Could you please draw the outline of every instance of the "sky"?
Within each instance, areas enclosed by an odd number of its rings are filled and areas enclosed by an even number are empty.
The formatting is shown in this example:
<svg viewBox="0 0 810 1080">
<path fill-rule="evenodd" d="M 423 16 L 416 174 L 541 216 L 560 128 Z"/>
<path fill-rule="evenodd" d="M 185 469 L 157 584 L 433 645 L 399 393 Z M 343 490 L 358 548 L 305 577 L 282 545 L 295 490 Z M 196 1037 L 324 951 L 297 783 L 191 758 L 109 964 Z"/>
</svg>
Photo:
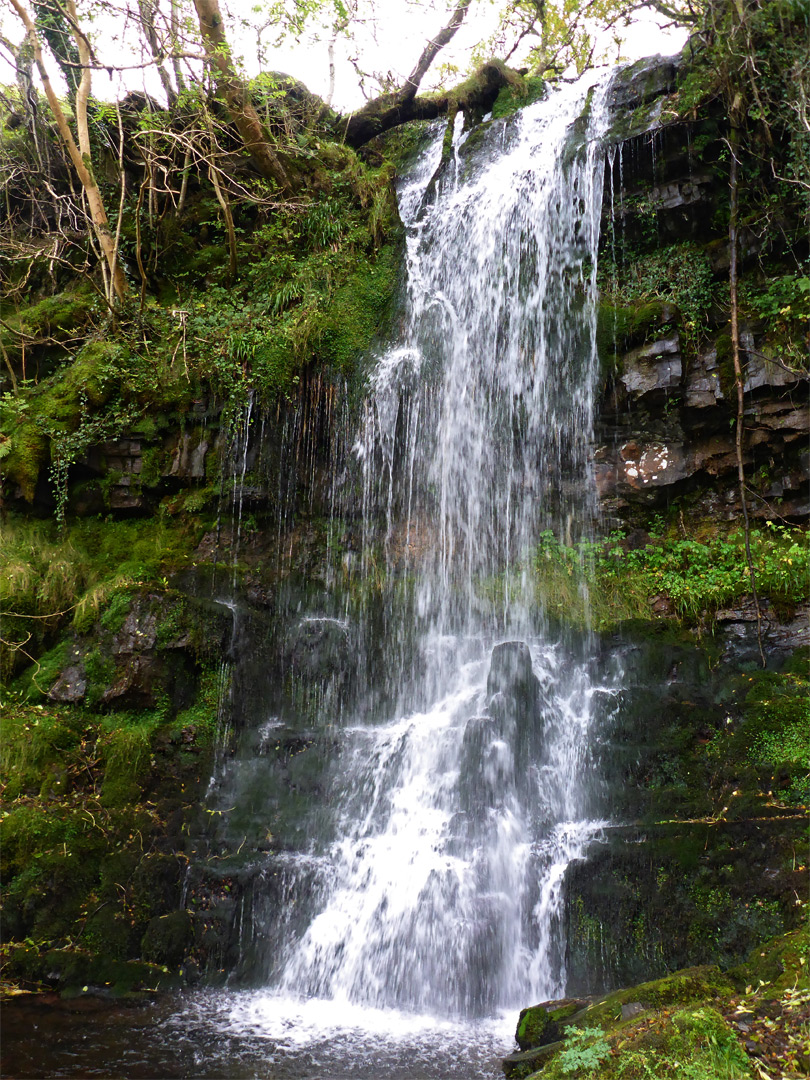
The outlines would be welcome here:
<svg viewBox="0 0 810 1080">
<path fill-rule="evenodd" d="M 400 83 L 415 64 L 430 35 L 437 32 L 447 20 L 447 0 L 375 0 L 373 19 L 369 19 L 353 44 L 339 38 L 335 50 L 336 79 L 333 106 L 343 113 L 363 105 L 364 97 L 355 69 L 348 57 L 354 57 L 364 72 L 385 75 L 389 73 Z M 278 48 L 268 48 L 264 65 L 257 60 L 256 33 L 246 25 L 259 23 L 258 6 L 244 0 L 220 0 L 229 17 L 229 38 L 235 54 L 243 56 L 245 71 L 254 76 L 262 65 L 266 70 L 282 71 L 304 82 L 311 91 L 325 98 L 328 91 L 327 31 L 313 28 L 297 41 L 290 39 Z M 492 0 L 480 0 L 449 45 L 440 54 L 438 64 L 454 64 L 461 80 L 469 69 L 474 48 L 493 31 L 496 7 Z M 623 58 L 631 60 L 657 53 L 677 53 L 686 41 L 686 30 L 663 31 L 650 13 L 641 13 L 624 33 Z M 156 72 L 147 70 L 108 75 L 104 72 L 94 72 L 93 95 L 103 100 L 115 100 L 131 89 L 145 89 L 159 100 L 163 98 Z M 105 61 L 134 62 L 123 43 L 111 40 L 123 36 L 122 20 L 100 16 L 93 23 L 99 54 Z M 21 24 L 6 5 L 0 5 L 0 32 L 15 43 L 23 38 Z M 15 74 L 4 50 L 0 49 L 0 82 L 13 83 Z M 372 96 L 379 90 L 373 79 L 367 82 L 366 92 Z M 48 64 L 53 82 L 60 87 L 55 63 Z M 423 86 L 429 87 L 430 76 Z"/>
</svg>

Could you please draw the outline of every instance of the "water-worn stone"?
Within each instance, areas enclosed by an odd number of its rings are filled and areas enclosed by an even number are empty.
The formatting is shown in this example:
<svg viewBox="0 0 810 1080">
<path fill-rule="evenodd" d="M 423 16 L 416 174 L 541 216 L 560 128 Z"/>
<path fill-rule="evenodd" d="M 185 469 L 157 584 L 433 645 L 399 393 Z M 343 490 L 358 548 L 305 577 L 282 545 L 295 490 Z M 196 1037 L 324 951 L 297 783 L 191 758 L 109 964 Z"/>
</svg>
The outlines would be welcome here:
<svg viewBox="0 0 810 1080">
<path fill-rule="evenodd" d="M 681 57 L 663 57 L 659 55 L 640 60 L 621 71 L 613 82 L 611 90 L 611 102 L 614 107 L 623 109 L 636 107 L 671 91 L 675 87 L 679 68 L 682 61 Z"/>
<path fill-rule="evenodd" d="M 170 464 L 165 475 L 182 479 L 201 479 L 205 477 L 205 461 L 209 446 L 208 440 L 202 436 L 200 430 L 183 432 L 172 451 Z"/>
<path fill-rule="evenodd" d="M 191 917 L 187 911 L 180 910 L 153 918 L 148 924 L 141 945 L 143 959 L 151 963 L 177 967 L 181 964 L 193 940 L 194 934 Z"/>
<path fill-rule="evenodd" d="M 106 704 L 124 699 L 141 706 L 148 706 L 154 703 L 157 692 L 162 689 L 165 682 L 165 666 L 157 657 L 149 655 L 135 655 L 128 658 L 123 667 L 119 668 L 113 680 L 102 692 L 101 701 Z"/>
<path fill-rule="evenodd" d="M 319 616 L 306 616 L 288 631 L 286 647 L 287 660 L 296 675 L 303 678 L 322 681 L 345 676 L 352 664 L 352 655 L 350 627 L 345 620 Z"/>
<path fill-rule="evenodd" d="M 542 1068 L 543 1064 L 563 1048 L 564 1043 L 560 1040 L 524 1051 L 520 1051 L 509 1055 L 503 1059 L 502 1066 L 505 1077 L 509 1080 L 522 1080 Z"/>
<path fill-rule="evenodd" d="M 533 671 L 530 650 L 524 641 L 510 641 L 496 645 L 492 650 L 487 685 L 487 694 L 490 698 L 499 693 L 503 693 L 521 701 L 526 705 L 533 705 L 536 700 L 539 683 Z"/>
<path fill-rule="evenodd" d="M 716 347 L 712 346 L 704 352 L 700 353 L 688 369 L 684 390 L 684 403 L 687 407 L 700 409 L 715 407 L 723 398 Z"/>
<path fill-rule="evenodd" d="M 114 637 L 110 651 L 115 655 L 138 653 L 153 649 L 156 643 L 158 618 L 158 613 L 153 609 L 136 602 L 127 615 L 124 623 L 120 630 Z"/>
</svg>

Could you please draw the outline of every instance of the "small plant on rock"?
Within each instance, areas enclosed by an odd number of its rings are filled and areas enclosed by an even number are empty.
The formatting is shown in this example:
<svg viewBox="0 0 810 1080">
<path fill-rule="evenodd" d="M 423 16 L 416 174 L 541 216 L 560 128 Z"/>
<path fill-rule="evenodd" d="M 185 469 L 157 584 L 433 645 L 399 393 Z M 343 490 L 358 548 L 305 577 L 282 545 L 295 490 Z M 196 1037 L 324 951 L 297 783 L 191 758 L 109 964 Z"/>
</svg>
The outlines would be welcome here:
<svg viewBox="0 0 810 1080">
<path fill-rule="evenodd" d="M 560 1068 L 563 1073 L 571 1074 L 586 1070 L 592 1071 L 610 1056 L 610 1046 L 604 1037 L 605 1031 L 600 1027 L 578 1029 L 572 1026 L 565 1027 L 566 1045 L 559 1058 Z"/>
</svg>

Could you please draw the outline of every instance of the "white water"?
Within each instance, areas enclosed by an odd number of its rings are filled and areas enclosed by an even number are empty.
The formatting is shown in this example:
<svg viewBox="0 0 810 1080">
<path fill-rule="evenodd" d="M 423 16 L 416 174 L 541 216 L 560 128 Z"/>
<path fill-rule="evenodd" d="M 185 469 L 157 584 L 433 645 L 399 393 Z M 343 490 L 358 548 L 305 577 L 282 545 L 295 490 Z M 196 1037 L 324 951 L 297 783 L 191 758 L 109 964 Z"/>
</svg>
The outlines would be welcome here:
<svg viewBox="0 0 810 1080">
<path fill-rule="evenodd" d="M 348 724 L 328 798 L 335 805 L 332 843 L 302 859 L 301 883 L 287 894 L 309 914 L 286 942 L 275 999 L 330 1001 L 339 1010 L 406 1010 L 409 1014 L 474 1017 L 565 994 L 565 965 L 561 902 L 564 873 L 604 824 L 588 814 L 598 780 L 590 756 L 595 694 L 585 661 L 549 640 L 534 605 L 529 560 L 540 529 L 553 526 L 569 540 L 593 512 L 588 463 L 595 363 L 595 280 L 603 166 L 599 137 L 605 128 L 607 81 L 593 88 L 585 138 L 572 145 L 571 126 L 583 112 L 589 87 L 578 83 L 525 110 L 518 122 L 497 129 L 497 143 L 463 159 L 456 144 L 450 165 L 430 184 L 442 155 L 440 131 L 399 190 L 400 211 L 408 230 L 407 320 L 402 338 L 380 357 L 370 376 L 364 426 L 355 449 L 363 468 L 364 558 L 384 522 L 389 573 L 408 566 L 418 582 L 413 610 L 420 643 L 416 672 L 396 671 L 398 704 L 389 722 Z M 486 685 L 493 645 L 516 639 L 528 645 L 533 669 L 527 699 Z"/>
<path fill-rule="evenodd" d="M 225 1038 L 267 1039 L 281 1075 L 411 1075 L 415 1061 L 427 1076 L 486 1076 L 510 1045 L 515 1008 L 566 994 L 565 874 L 602 829 L 598 745 L 614 687 L 596 681 L 587 638 L 552 634 L 534 595 L 533 550 L 544 528 L 569 541 L 587 533 L 595 510 L 589 466 L 595 372 L 595 275 L 601 200 L 607 80 L 590 89 L 585 83 L 568 87 L 489 129 L 476 147 L 456 129 L 453 153 L 440 167 L 443 133 L 439 130 L 399 188 L 400 212 L 407 229 L 407 282 L 401 333 L 372 368 L 354 451 L 362 485 L 362 541 L 352 557 L 367 582 L 384 569 L 383 601 L 361 624 L 302 607 L 292 633 L 296 677 L 307 679 L 310 650 L 356 654 L 358 678 L 349 706 L 321 693 L 317 714 L 294 720 L 270 710 L 237 755 L 224 762 L 216 780 L 227 847 L 241 853 L 256 821 L 286 830 L 278 847 L 269 827 L 249 866 L 236 918 L 241 973 L 263 973 L 267 988 L 212 997 L 204 1008 Z M 350 519 L 357 517 L 356 495 L 333 492 L 333 505 Z M 283 807 L 273 786 L 281 780 L 292 793 Z M 374 644 L 376 665 L 364 665 Z"/>
</svg>

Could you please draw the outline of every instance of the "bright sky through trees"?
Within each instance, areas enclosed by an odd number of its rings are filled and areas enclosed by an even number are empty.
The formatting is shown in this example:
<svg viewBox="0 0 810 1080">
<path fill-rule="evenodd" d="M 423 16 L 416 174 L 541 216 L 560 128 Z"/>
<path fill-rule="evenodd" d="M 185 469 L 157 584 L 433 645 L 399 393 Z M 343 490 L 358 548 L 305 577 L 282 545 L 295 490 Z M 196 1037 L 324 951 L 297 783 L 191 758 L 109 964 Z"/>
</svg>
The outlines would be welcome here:
<svg viewBox="0 0 810 1080">
<path fill-rule="evenodd" d="M 234 53 L 241 57 L 248 76 L 263 70 L 283 71 L 303 81 L 311 91 L 326 98 L 329 92 L 329 46 L 332 39 L 335 70 L 333 106 L 343 113 L 361 105 L 365 96 L 375 96 L 387 80 L 400 85 L 428 40 L 447 20 L 448 7 L 442 0 L 358 0 L 353 4 L 352 39 L 333 33 L 334 20 L 315 14 L 299 36 L 289 33 L 282 39 L 265 6 L 233 0 L 223 6 Z M 127 90 L 144 89 L 160 101 L 164 97 L 156 71 L 150 67 L 118 73 L 115 66 L 137 64 L 141 58 L 135 25 L 119 13 L 111 14 L 109 5 L 101 5 L 86 23 L 103 62 L 113 65 L 110 74 L 99 71 L 93 81 L 93 94 L 108 101 L 121 97 Z M 501 7 L 492 0 L 479 0 L 471 5 L 467 18 L 424 82 L 425 90 L 441 81 L 452 84 L 465 76 L 472 65 L 490 55 L 485 43 L 495 34 Z M 687 39 L 687 29 L 662 29 L 663 18 L 645 9 L 634 15 L 632 25 L 620 31 L 621 47 L 614 42 L 612 32 L 602 38 L 610 61 L 678 51 Z M 7 8 L 0 15 L 0 34 L 16 45 L 22 39 L 22 26 Z M 14 69 L 8 52 L 0 46 L 0 82 L 13 83 Z M 520 50 L 509 60 L 515 67 L 521 64 Z M 523 54 L 537 39 L 526 38 Z M 51 73 L 59 86 L 58 70 Z"/>
</svg>

